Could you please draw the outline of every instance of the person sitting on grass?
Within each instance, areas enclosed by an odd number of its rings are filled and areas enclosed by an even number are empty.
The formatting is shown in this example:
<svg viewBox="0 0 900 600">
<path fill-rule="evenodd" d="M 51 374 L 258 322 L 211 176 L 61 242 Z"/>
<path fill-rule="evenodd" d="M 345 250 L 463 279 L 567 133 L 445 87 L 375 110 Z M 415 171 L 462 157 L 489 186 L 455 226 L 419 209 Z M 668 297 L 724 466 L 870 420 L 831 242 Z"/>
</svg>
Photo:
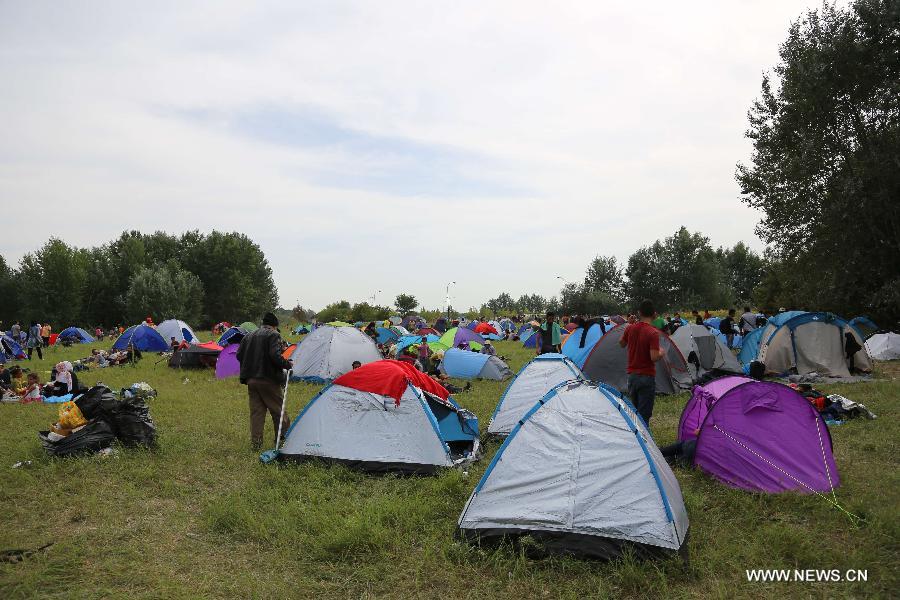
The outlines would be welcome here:
<svg viewBox="0 0 900 600">
<path fill-rule="evenodd" d="M 63 396 L 78 390 L 79 386 L 77 376 L 74 374 L 72 362 L 64 361 L 59 363 L 54 367 L 55 375 L 55 380 L 44 387 L 44 396 L 53 397 Z"/>
<path fill-rule="evenodd" d="M 486 354 L 492 356 L 496 356 L 496 351 L 491 341 L 492 340 L 486 340 L 483 345 L 481 351 L 482 354 Z"/>
<path fill-rule="evenodd" d="M 24 395 L 27 384 L 27 380 L 21 367 L 17 365 L 10 370 L 11 386 L 11 390 L 14 395 L 20 397 Z"/>
<path fill-rule="evenodd" d="M 11 378 L 10 371 L 6 367 L 5 363 L 0 363 L 0 394 L 11 390 Z"/>
<path fill-rule="evenodd" d="M 179 349 L 179 344 L 177 340 L 176 341 L 176 337 L 172 336 L 170 339 L 170 349 L 173 353 L 178 351 Z"/>
<path fill-rule="evenodd" d="M 28 374 L 27 379 L 27 385 L 23 396 L 21 402 L 24 403 L 43 402 L 43 397 L 38 375 L 39 374 L 33 372 Z"/>
</svg>

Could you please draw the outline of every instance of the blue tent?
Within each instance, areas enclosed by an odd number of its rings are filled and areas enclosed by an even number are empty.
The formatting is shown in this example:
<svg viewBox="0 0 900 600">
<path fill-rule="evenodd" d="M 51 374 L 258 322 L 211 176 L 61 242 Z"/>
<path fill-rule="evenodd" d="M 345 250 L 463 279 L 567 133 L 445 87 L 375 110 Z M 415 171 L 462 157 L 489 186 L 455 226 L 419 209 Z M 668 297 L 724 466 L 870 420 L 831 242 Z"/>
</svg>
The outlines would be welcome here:
<svg viewBox="0 0 900 600">
<path fill-rule="evenodd" d="M 147 351 L 152 352 L 163 352 L 169 349 L 169 345 L 158 332 L 154 328 L 142 323 L 128 328 L 116 341 L 113 346 L 113 350 L 125 350 L 132 345 L 138 350 L 143 352 Z"/>
<path fill-rule="evenodd" d="M 594 324 L 589 327 L 582 346 L 583 328 L 577 328 L 571 332 L 562 346 L 562 354 L 566 356 L 580 368 L 584 365 L 585 360 L 593 347 L 605 333 L 603 328 L 598 324 Z M 614 324 L 605 325 L 606 331 L 615 326 Z"/>
<path fill-rule="evenodd" d="M 390 341 L 396 341 L 400 336 L 399 334 L 391 329 L 383 327 L 376 327 L 377 336 L 377 340 L 376 340 L 378 344 L 384 344 Z"/>
<path fill-rule="evenodd" d="M 524 332 L 520 339 L 521 339 L 523 343 L 523 347 L 530 348 L 536 348 L 540 335 L 533 329 Z"/>
<path fill-rule="evenodd" d="M 420 344 L 422 337 L 425 337 L 428 343 L 435 342 L 441 339 L 439 336 L 433 334 L 429 334 L 424 336 L 415 335 L 403 336 L 397 339 L 396 346 L 398 355 L 406 348 L 410 346 Z"/>
<path fill-rule="evenodd" d="M 4 363 L 10 360 L 17 359 L 24 359 L 26 356 L 19 343 L 10 336 L 4 334 L 0 340 L 0 363 Z"/>
<path fill-rule="evenodd" d="M 511 369 L 501 360 L 495 356 L 452 348 L 445 352 L 440 368 L 447 376 L 463 379 L 481 378 L 502 381 L 512 376 Z"/>
<path fill-rule="evenodd" d="M 878 326 L 872 321 L 866 317 L 861 316 L 853 318 L 849 321 L 849 325 L 855 328 L 862 338 L 866 340 L 876 333 L 878 332 Z"/>
<path fill-rule="evenodd" d="M 741 349 L 738 355 L 738 359 L 743 365 L 747 365 L 755 360 L 759 351 L 762 335 L 765 328 L 761 327 L 749 332 L 743 339 Z"/>
<path fill-rule="evenodd" d="M 234 343 L 238 343 L 246 336 L 248 332 L 242 328 L 236 326 L 232 326 L 222 334 L 217 342 L 221 346 L 225 346 Z"/>
<path fill-rule="evenodd" d="M 56 340 L 61 341 L 65 338 L 69 338 L 78 343 L 92 343 L 96 340 L 83 329 L 76 327 L 68 327 L 60 332 Z"/>
</svg>

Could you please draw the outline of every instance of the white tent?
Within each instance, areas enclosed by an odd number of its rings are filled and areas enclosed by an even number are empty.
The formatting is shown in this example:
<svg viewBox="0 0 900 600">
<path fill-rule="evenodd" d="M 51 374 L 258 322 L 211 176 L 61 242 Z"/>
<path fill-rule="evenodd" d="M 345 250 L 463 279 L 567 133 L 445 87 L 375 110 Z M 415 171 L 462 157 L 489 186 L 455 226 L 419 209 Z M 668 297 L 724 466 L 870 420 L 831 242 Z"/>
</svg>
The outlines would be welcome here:
<svg viewBox="0 0 900 600">
<path fill-rule="evenodd" d="M 353 361 L 358 361 L 363 365 L 383 359 L 374 341 L 355 327 L 336 327 L 323 325 L 308 335 L 298 345 L 291 356 L 293 363 L 293 378 L 319 382 L 330 381 L 351 370 Z"/>
<path fill-rule="evenodd" d="M 430 473 L 441 467 L 449 467 L 476 459 L 478 455 L 479 437 L 476 415 L 457 406 L 450 400 L 444 400 L 409 384 L 398 398 L 335 383 L 328 386 L 315 397 L 300 414 L 290 428 L 279 454 L 280 459 L 297 460 L 317 458 L 338 462 L 369 471 L 416 473 Z"/>
<path fill-rule="evenodd" d="M 650 555 L 679 550 L 688 531 L 688 519 L 678 482 L 642 422 L 629 404 L 609 391 L 586 382 L 574 382 L 556 387 L 514 428 L 477 485 L 458 521 L 462 536 L 483 541 L 528 535 L 548 550 L 611 558 L 621 555 L 626 546 Z"/>
<path fill-rule="evenodd" d="M 696 380 L 708 371 L 717 370 L 735 373 L 743 373 L 742 368 L 738 360 L 725 344 L 706 327 L 702 325 L 690 324 L 679 327 L 670 337 L 671 341 L 675 344 L 686 361 L 694 380 Z"/>
<path fill-rule="evenodd" d="M 865 346 L 870 356 L 877 360 L 893 360 L 900 359 L 900 334 L 890 332 L 872 335 L 865 343 Z"/>
<path fill-rule="evenodd" d="M 584 379 L 582 372 L 569 358 L 561 354 L 549 353 L 539 355 L 523 366 L 508 386 L 497 404 L 487 431 L 493 435 L 507 436 L 519 420 L 542 398 L 555 386 L 566 381 Z"/>
<path fill-rule="evenodd" d="M 183 321 L 176 319 L 168 319 L 156 326 L 157 331 L 168 344 L 173 336 L 179 344 L 184 340 L 189 343 L 196 344 L 200 341 L 189 325 Z"/>
<path fill-rule="evenodd" d="M 627 393 L 627 349 L 619 345 L 626 326 L 621 324 L 607 331 L 596 343 L 587 356 L 582 367 L 583 374 L 590 380 L 607 384 L 624 393 Z M 673 394 L 691 387 L 692 379 L 684 358 L 678 348 L 665 333 L 660 332 L 660 348 L 662 352 L 662 358 L 656 362 L 656 393 Z"/>
</svg>

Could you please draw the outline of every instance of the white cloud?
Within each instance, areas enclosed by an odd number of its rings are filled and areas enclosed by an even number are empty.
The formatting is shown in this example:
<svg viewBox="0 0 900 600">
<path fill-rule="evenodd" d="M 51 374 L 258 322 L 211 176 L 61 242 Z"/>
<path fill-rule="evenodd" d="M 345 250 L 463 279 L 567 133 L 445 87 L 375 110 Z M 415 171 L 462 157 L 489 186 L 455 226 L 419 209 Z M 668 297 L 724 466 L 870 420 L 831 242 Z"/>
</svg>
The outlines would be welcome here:
<svg viewBox="0 0 900 600">
<path fill-rule="evenodd" d="M 758 92 L 762 72 L 773 65 L 790 21 L 818 2 L 624 4 L 495 2 L 461 3 L 190 3 L 5 3 L 0 8 L 0 115 L 0 200 L 5 209 L 4 230 L 29 233 L 2 238 L 0 249 L 11 262 L 38 246 L 50 232 L 78 246 L 104 243 L 123 230 L 240 230 L 259 242 L 271 261 L 284 305 L 298 300 L 316 308 L 333 299 L 362 300 L 380 288 L 382 302 L 408 290 L 432 307 L 442 304 L 446 281 L 456 279 L 455 305 L 468 306 L 500 292 L 554 294 L 559 288 L 556 274 L 577 280 L 594 254 L 614 254 L 624 260 L 632 251 L 685 225 L 710 236 L 714 244 L 758 243 L 752 232 L 758 215 L 738 202 L 733 166 L 748 155 L 745 112 Z M 241 116 L 274 109 L 274 115 L 313 114 L 320 142 L 274 143 L 234 126 Z"/>
</svg>

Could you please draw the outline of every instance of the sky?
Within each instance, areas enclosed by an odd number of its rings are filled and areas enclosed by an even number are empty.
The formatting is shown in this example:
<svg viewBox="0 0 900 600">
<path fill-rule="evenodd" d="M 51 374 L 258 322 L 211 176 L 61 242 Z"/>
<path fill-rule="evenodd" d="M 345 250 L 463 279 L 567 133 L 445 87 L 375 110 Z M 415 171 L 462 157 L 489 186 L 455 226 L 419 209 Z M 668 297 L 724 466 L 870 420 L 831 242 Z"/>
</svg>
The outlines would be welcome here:
<svg viewBox="0 0 900 600">
<path fill-rule="evenodd" d="M 624 262 L 632 252 L 685 226 L 708 236 L 715 247 L 743 241 L 760 252 L 762 245 L 753 232 L 760 215 L 740 202 L 734 165 L 750 156 L 746 115 L 792 21 L 820 3 L 788 0 L 668 2 L 343 2 L 337 1 L 167 2 L 0 0 L 0 199 L 3 227 L 0 252 L 11 265 L 53 236 L 77 246 L 95 246 L 115 239 L 123 231 L 240 231 L 259 243 L 271 264 L 282 305 L 319 308 L 336 299 L 390 304 L 398 293 L 413 293 L 426 308 L 443 307 L 448 282 L 454 307 L 467 308 L 502 293 L 555 295 L 565 280 L 580 281 L 594 255 L 613 255 Z"/>
</svg>

